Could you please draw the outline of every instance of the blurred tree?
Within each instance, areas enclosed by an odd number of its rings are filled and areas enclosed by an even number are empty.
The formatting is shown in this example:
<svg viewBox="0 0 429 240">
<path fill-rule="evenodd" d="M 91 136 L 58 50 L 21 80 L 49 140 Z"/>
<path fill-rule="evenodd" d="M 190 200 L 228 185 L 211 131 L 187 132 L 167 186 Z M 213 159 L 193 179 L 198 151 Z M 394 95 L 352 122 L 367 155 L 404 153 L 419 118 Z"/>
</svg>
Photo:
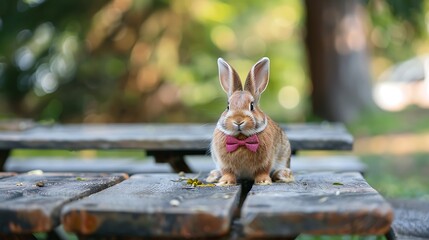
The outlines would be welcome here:
<svg viewBox="0 0 429 240">
<path fill-rule="evenodd" d="M 332 121 L 349 121 L 354 119 L 361 113 L 363 109 L 372 108 L 373 104 L 370 84 L 371 78 L 369 63 L 369 45 L 366 37 L 370 35 L 372 42 L 376 47 L 375 51 L 382 50 L 381 54 L 394 61 L 403 60 L 414 54 L 414 49 L 411 43 L 415 42 L 414 36 L 424 36 L 427 31 L 424 22 L 425 8 L 422 0 L 411 1 L 401 0 L 374 0 L 368 1 L 352 0 L 348 1 L 334 0 L 317 1 L 305 0 L 306 16 L 306 42 L 310 74 L 313 87 L 312 102 L 314 113 L 325 119 Z M 375 27 L 367 30 L 367 10 L 369 10 L 371 20 Z"/>
<path fill-rule="evenodd" d="M 372 102 L 370 83 L 369 61 L 363 12 L 364 10 L 360 0 L 355 0 L 346 1 L 338 0 L 331 0 L 319 1 L 305 0 L 306 12 L 306 27 L 307 31 L 306 40 L 310 73 L 313 86 L 312 99 L 313 107 L 313 111 L 318 115 L 325 119 L 332 121 L 349 121 L 357 117 L 362 110 L 371 106 Z"/>
</svg>

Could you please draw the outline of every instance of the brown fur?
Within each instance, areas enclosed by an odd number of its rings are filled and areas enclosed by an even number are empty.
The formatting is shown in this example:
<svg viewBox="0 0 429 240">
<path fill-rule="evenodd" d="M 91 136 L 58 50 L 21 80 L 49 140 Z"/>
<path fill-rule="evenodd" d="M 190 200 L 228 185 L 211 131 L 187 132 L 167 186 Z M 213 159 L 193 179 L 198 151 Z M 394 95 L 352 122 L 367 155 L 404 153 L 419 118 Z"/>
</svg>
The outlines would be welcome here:
<svg viewBox="0 0 429 240">
<path fill-rule="evenodd" d="M 285 168 L 290 168 L 290 162 L 291 148 L 288 140 L 282 129 L 273 121 L 267 116 L 268 124 L 265 130 L 258 134 L 260 144 L 257 152 L 255 154 L 244 147 L 240 147 L 235 151 L 229 154 L 226 150 L 226 134 L 217 129 L 214 132 L 214 140 L 212 146 L 212 151 L 217 151 L 220 164 L 221 175 L 225 175 L 225 173 L 233 174 L 237 177 L 255 179 L 255 182 L 259 182 L 255 178 L 262 173 L 268 175 L 268 178 L 274 164 L 282 160 L 286 160 Z M 237 181 L 231 179 L 231 176 L 228 176 L 229 184 L 235 184 Z M 247 136 L 242 135 L 237 137 L 240 139 L 246 138 Z M 222 178 L 218 181 L 222 183 Z M 281 180 L 279 177 L 275 180 Z"/>
<path fill-rule="evenodd" d="M 236 184 L 237 178 L 243 178 L 254 179 L 256 184 L 271 184 L 270 172 L 274 174 L 272 176 L 274 181 L 289 182 L 294 180 L 290 168 L 290 164 L 291 148 L 287 136 L 279 126 L 261 111 L 258 102 L 261 94 L 265 89 L 268 83 L 269 67 L 269 59 L 263 58 L 252 68 L 246 80 L 244 91 L 238 76 L 233 68 L 221 59 L 218 60 L 220 80 L 222 87 L 229 97 L 229 109 L 225 110 L 218 122 L 218 127 L 215 129 L 211 148 L 212 156 L 219 169 L 212 171 L 207 179 L 208 182 L 219 182 L 219 185 L 231 185 Z M 240 139 L 244 139 L 253 134 L 257 134 L 259 141 L 259 149 L 255 152 L 251 152 L 245 147 L 239 147 L 235 152 L 226 152 L 226 140 L 227 134 L 233 135 Z M 243 123 L 241 127 L 237 127 L 238 123 Z M 266 124 L 266 128 L 260 127 Z M 253 110 L 250 108 L 253 103 Z"/>
</svg>

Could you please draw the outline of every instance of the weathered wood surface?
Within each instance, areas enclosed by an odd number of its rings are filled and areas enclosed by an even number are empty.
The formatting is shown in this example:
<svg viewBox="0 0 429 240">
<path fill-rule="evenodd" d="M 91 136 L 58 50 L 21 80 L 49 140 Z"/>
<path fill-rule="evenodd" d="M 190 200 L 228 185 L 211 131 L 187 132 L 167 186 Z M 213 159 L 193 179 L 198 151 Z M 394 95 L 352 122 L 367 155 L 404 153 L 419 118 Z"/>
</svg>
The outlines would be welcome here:
<svg viewBox="0 0 429 240">
<path fill-rule="evenodd" d="M 142 160 L 138 160 L 131 158 L 98 158 L 92 159 L 72 158 L 50 157 L 13 158 L 8 159 L 5 165 L 5 171 L 23 173 L 33 170 L 41 170 L 44 172 L 66 172 L 89 173 L 115 173 L 119 172 L 128 173 L 172 173 L 173 171 L 169 164 L 157 164 L 152 161 Z"/>
<path fill-rule="evenodd" d="M 137 149 L 171 151 L 179 150 L 184 151 L 194 151 L 198 154 L 204 154 L 207 150 L 209 146 L 215 126 L 211 124 L 204 125 L 196 124 L 125 124 L 85 125 L 65 125 L 39 126 L 23 131 L 0 131 L 0 149 L 30 148 L 45 149 Z M 341 124 L 292 124 L 290 125 L 282 125 L 286 132 L 290 140 L 294 150 L 348 150 L 352 149 L 353 138 Z"/>
<path fill-rule="evenodd" d="M 429 201 L 417 200 L 409 200 L 393 199 L 389 201 L 394 209 L 394 219 L 390 235 L 391 239 L 411 239 L 415 240 L 422 239 L 429 239 Z"/>
<path fill-rule="evenodd" d="M 174 172 L 170 165 L 166 163 L 155 163 L 151 157 L 144 160 L 136 160 L 132 158 L 103 158 L 93 159 L 71 158 L 35 157 L 31 158 L 10 158 L 6 163 L 5 170 L 11 172 L 27 172 L 35 169 L 39 169 L 45 172 L 123 172 L 131 174 L 142 173 L 172 173 Z M 292 161 L 291 165 L 294 172 L 310 172 L 321 171 L 344 172 L 359 172 L 364 173 L 366 170 L 366 165 L 360 161 L 358 157 L 346 155 L 344 156 L 292 156 Z M 209 156 L 187 156 L 186 161 L 193 172 L 198 173 L 200 172 L 205 173 L 209 172 L 215 168 L 215 164 Z"/>
<path fill-rule="evenodd" d="M 247 236 L 258 237 L 292 236 L 300 233 L 313 234 L 323 234 L 327 235 L 338 234 L 376 235 L 387 233 L 393 219 L 393 211 L 390 206 L 374 189 L 370 187 L 359 173 L 326 173 L 295 174 L 295 183 L 278 183 L 268 186 L 253 186 L 244 203 L 241 216 L 244 226 L 244 232 Z"/>
<path fill-rule="evenodd" d="M 320 156 L 305 156 L 293 155 L 291 162 L 291 169 L 295 172 L 319 172 L 323 171 L 340 172 L 357 172 L 364 173 L 366 170 L 366 166 L 358 157 L 349 155 Z M 213 161 L 210 157 L 192 156 L 188 156 L 186 159 L 188 164 L 194 172 L 208 172 L 215 168 L 215 165 Z M 136 171 L 140 170 L 138 167 Z"/>
<path fill-rule="evenodd" d="M 17 174 L 13 172 L 0 172 L 0 179 L 6 178 L 9 177 L 14 176 Z"/>
<path fill-rule="evenodd" d="M 332 156 L 292 156 L 291 165 L 291 169 L 296 172 L 323 172 L 327 171 L 334 172 L 356 172 L 365 173 L 367 168 L 366 164 L 363 163 L 358 157 L 350 155 L 334 155 Z"/>
<path fill-rule="evenodd" d="M 128 175 L 122 174 L 74 174 L 46 173 L 41 175 L 32 175 L 24 174 L 6 178 L 0 180 L 0 233 L 5 234 L 23 234 L 37 232 L 46 232 L 51 230 L 60 223 L 59 215 L 62 206 L 66 203 L 91 194 L 113 185 L 126 179 Z"/>
<path fill-rule="evenodd" d="M 203 187 L 191 188 L 184 182 L 174 182 L 180 177 L 176 174 L 142 174 L 133 176 L 129 179 L 117 185 L 86 198 L 69 204 L 64 207 L 62 213 L 62 221 L 64 228 L 68 231 L 86 235 L 93 235 L 157 237 L 163 237 L 167 238 L 178 237 L 186 238 L 193 237 L 213 237 L 223 235 L 228 233 L 234 210 L 238 204 L 240 193 L 240 186 L 224 187 Z"/>
</svg>

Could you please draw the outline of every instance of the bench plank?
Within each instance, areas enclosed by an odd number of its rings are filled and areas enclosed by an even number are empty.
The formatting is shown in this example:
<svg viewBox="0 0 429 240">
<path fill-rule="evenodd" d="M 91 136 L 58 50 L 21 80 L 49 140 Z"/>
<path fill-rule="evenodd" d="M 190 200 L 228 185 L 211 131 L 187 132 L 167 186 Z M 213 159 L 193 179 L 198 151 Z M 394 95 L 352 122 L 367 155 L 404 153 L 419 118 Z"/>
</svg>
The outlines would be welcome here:
<svg viewBox="0 0 429 240">
<path fill-rule="evenodd" d="M 198 124 L 110 124 L 100 125 L 92 124 L 82 125 L 68 125 L 38 126 L 22 131 L 0 131 L 0 149 L 30 148 L 37 149 L 137 149 L 170 151 L 195 151 L 196 154 L 202 154 L 206 153 L 210 143 L 215 125 L 211 124 L 204 125 Z M 349 150 L 352 148 L 353 138 L 341 124 L 293 124 L 289 125 L 282 125 L 289 137 L 293 150 Z"/>
<path fill-rule="evenodd" d="M 311 234 L 323 234 L 327 235 L 340 234 L 379 235 L 387 232 L 393 219 L 393 211 L 390 206 L 374 189 L 370 187 L 359 173 L 318 173 L 296 174 L 294 183 L 278 183 L 268 186 L 253 186 L 244 203 L 241 216 L 244 224 L 244 231 L 247 236 L 256 237 L 294 236 L 300 233 Z"/>
<path fill-rule="evenodd" d="M 6 178 L 0 180 L 0 233 L 5 234 L 23 234 L 37 232 L 48 232 L 58 225 L 60 221 L 59 216 L 61 206 L 68 202 L 88 195 L 101 190 L 122 181 L 128 177 L 124 174 L 72 174 L 46 173 L 41 175 L 32 175 L 24 174 Z"/>
<path fill-rule="evenodd" d="M 392 225 L 391 236 L 392 239 L 429 239 L 429 201 L 415 200 L 392 199 L 388 201 L 390 202 L 394 209 L 394 221 Z"/>
<path fill-rule="evenodd" d="M 92 159 L 74 158 L 52 157 L 44 157 L 18 158 L 12 157 L 5 163 L 5 170 L 11 172 L 17 172 L 22 173 L 37 169 L 46 172 L 78 172 L 82 173 L 99 172 L 118 173 L 116 172 L 133 173 L 139 172 L 144 173 L 172 173 L 172 170 L 169 164 L 157 164 L 152 161 L 140 160 L 136 160 L 132 158 L 98 158 Z"/>
<path fill-rule="evenodd" d="M 293 155 L 291 162 L 291 169 L 295 172 L 318 172 L 322 171 L 341 172 L 357 172 L 364 173 L 366 170 L 366 166 L 358 157 L 349 155 L 320 156 L 305 156 Z M 208 172 L 214 169 L 215 165 L 213 161 L 210 157 L 194 156 L 188 156 L 186 159 L 188 164 L 194 172 Z M 137 173 L 141 168 L 138 168 L 134 169 Z"/>
<path fill-rule="evenodd" d="M 130 158 L 103 158 L 93 159 L 71 158 L 36 157 L 30 158 L 10 158 L 6 163 L 5 170 L 12 172 L 27 172 L 35 169 L 39 169 L 45 172 L 123 172 L 131 174 L 142 173 L 173 173 L 173 170 L 168 163 L 155 163 L 153 158 L 149 157 L 144 160 L 137 160 Z M 294 172 L 308 172 L 321 171 L 344 172 L 359 172 L 364 173 L 366 170 L 366 165 L 360 161 L 358 157 L 345 155 L 347 156 L 292 156 L 292 160 L 291 167 Z M 215 168 L 215 164 L 210 157 L 202 156 L 187 156 L 186 161 L 192 170 L 197 173 L 201 172 L 205 173 L 209 172 Z"/>
<path fill-rule="evenodd" d="M 9 177 L 14 176 L 17 174 L 13 172 L 0 172 L 0 179 L 6 178 Z"/>
<path fill-rule="evenodd" d="M 133 176 L 129 179 L 117 185 L 86 198 L 69 204 L 64 207 L 62 213 L 62 220 L 65 230 L 85 235 L 123 236 L 158 237 L 181 237 L 185 238 L 212 237 L 227 234 L 229 230 L 234 210 L 237 208 L 240 194 L 240 186 L 222 187 L 200 187 L 190 189 L 186 182 L 176 182 L 178 174 L 142 174 Z"/>
</svg>

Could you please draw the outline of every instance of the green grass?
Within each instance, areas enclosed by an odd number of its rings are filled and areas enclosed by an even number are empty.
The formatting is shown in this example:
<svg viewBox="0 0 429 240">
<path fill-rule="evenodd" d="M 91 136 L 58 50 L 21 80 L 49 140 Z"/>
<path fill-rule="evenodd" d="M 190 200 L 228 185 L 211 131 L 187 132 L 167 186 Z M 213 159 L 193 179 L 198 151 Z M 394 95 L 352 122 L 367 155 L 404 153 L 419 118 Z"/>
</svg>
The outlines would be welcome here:
<svg viewBox="0 0 429 240">
<path fill-rule="evenodd" d="M 425 109 L 420 109 L 416 107 L 410 107 L 405 110 L 400 112 L 387 112 L 379 110 L 364 112 L 361 117 L 348 125 L 348 128 L 355 137 L 398 133 L 412 133 L 429 132 L 429 110 Z"/>
<path fill-rule="evenodd" d="M 393 156 L 387 155 L 366 155 L 360 156 L 363 162 L 368 165 L 368 170 L 365 177 L 369 184 L 377 190 L 384 196 L 388 198 L 408 198 L 429 199 L 429 186 L 427 183 L 429 179 L 429 153 L 413 153 L 408 155 Z M 375 136 L 399 133 L 416 134 L 429 133 L 429 110 L 412 106 L 400 112 L 386 112 L 379 110 L 363 113 L 361 118 L 348 125 L 349 130 L 355 138 L 366 136 Z"/>
<path fill-rule="evenodd" d="M 429 154 L 418 153 L 408 156 L 382 156 L 378 155 L 364 156 L 361 157 L 362 161 L 369 167 L 365 177 L 369 184 L 387 198 L 405 198 L 424 199 L 429 200 L 429 184 L 427 184 L 429 179 Z"/>
</svg>

